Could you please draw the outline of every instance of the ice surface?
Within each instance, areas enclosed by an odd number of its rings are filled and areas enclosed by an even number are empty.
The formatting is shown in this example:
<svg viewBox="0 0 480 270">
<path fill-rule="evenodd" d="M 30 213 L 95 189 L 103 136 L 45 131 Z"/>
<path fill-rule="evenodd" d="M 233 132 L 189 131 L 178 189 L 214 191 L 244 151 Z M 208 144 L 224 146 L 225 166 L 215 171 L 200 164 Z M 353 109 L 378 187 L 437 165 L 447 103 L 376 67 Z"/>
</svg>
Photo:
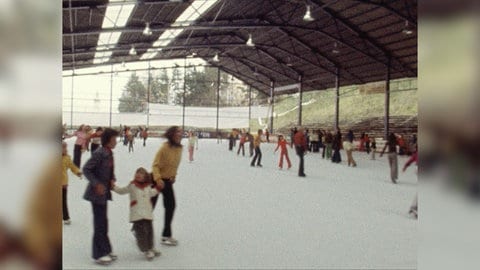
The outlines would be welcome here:
<svg viewBox="0 0 480 270">
<path fill-rule="evenodd" d="M 160 245 L 164 211 L 161 199 L 154 212 L 155 245 L 163 254 L 152 261 L 147 261 L 137 247 L 128 222 L 129 210 L 128 195 L 113 194 L 113 201 L 108 204 L 109 234 L 114 251 L 120 258 L 107 268 L 114 269 L 318 269 L 359 268 L 395 269 L 416 268 L 417 244 L 417 221 L 409 218 L 407 213 L 416 192 L 417 180 L 414 168 L 409 168 L 404 174 L 400 170 L 398 184 L 391 184 L 386 156 L 371 161 L 366 153 L 353 152 L 358 168 L 347 167 L 345 160 L 339 165 L 323 159 L 319 153 L 309 153 L 305 158 L 305 168 L 306 178 L 297 177 L 298 159 L 293 149 L 288 148 L 293 167 L 289 170 L 278 170 L 279 153 L 273 154 L 274 144 L 261 144 L 263 168 L 249 167 L 250 158 L 228 151 L 228 141 L 218 144 L 215 139 L 200 139 L 194 162 L 188 163 L 188 153 L 185 147 L 176 182 L 174 186 L 177 205 L 172 227 L 174 237 L 180 241 L 177 247 L 167 247 Z M 64 225 L 63 240 L 63 263 L 65 269 L 86 269 L 105 268 L 94 263 L 91 257 L 93 230 L 93 217 L 90 203 L 82 199 L 87 182 L 70 174 L 68 197 L 72 225 Z M 128 153 L 128 148 L 119 143 L 114 151 L 116 176 L 120 186 L 126 185 L 132 178 L 137 167 L 142 166 L 150 170 L 154 156 L 163 140 L 149 137 L 146 148 L 137 139 L 134 153 Z M 67 140 L 72 157 L 74 137 Z M 82 157 L 82 165 L 89 158 L 90 153 L 86 151 Z M 399 157 L 400 169 L 406 161 L 406 157 Z M 346 155 L 342 150 L 342 159 L 346 160 Z"/>
</svg>

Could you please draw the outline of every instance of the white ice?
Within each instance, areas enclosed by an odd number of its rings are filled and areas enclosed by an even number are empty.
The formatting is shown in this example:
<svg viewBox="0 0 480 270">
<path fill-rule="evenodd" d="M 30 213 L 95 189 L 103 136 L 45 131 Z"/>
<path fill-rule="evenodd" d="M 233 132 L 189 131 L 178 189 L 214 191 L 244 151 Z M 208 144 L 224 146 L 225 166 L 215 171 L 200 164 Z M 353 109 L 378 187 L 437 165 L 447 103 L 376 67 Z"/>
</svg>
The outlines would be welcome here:
<svg viewBox="0 0 480 270">
<path fill-rule="evenodd" d="M 389 169 L 386 157 L 370 160 L 365 153 L 353 152 L 359 167 L 353 168 L 346 165 L 346 154 L 342 151 L 343 164 L 334 164 L 330 161 L 322 159 L 319 153 L 309 153 L 305 158 L 305 168 L 306 178 L 297 177 L 298 158 L 290 147 L 289 153 L 293 166 L 290 170 L 278 170 L 279 153 L 273 154 L 274 144 L 262 144 L 262 168 L 250 167 L 248 154 L 245 158 L 227 150 L 229 143 L 225 140 L 219 145 L 215 139 L 200 139 L 194 162 L 188 163 L 188 153 L 185 146 L 176 182 L 174 186 L 177 203 L 172 229 L 174 237 L 180 241 L 177 247 L 167 247 L 160 245 L 164 211 L 161 198 L 154 212 L 155 245 L 163 254 L 152 261 L 147 261 L 138 249 L 128 220 L 129 208 L 128 195 L 113 194 L 113 201 L 108 203 L 109 235 L 114 252 L 120 257 L 107 268 L 114 269 L 321 269 L 355 268 L 384 269 L 416 269 L 417 245 L 417 221 L 408 217 L 407 213 L 416 192 L 417 180 L 414 168 L 409 168 L 404 174 L 400 171 L 407 157 L 399 157 L 399 179 L 396 185 L 390 182 Z M 87 182 L 69 174 L 68 202 L 72 224 L 63 226 L 63 263 L 65 269 L 93 269 L 106 267 L 96 265 L 91 257 L 93 230 L 93 217 L 90 203 L 82 199 Z M 132 178 L 136 168 L 142 166 L 150 170 L 154 156 L 163 140 L 149 137 L 146 148 L 137 139 L 134 153 L 128 153 L 128 148 L 119 143 L 114 151 L 116 176 L 119 186 L 125 186 Z M 74 139 L 68 139 L 70 156 L 72 156 Z M 90 154 L 86 151 L 82 157 L 82 165 L 89 158 Z"/>
</svg>

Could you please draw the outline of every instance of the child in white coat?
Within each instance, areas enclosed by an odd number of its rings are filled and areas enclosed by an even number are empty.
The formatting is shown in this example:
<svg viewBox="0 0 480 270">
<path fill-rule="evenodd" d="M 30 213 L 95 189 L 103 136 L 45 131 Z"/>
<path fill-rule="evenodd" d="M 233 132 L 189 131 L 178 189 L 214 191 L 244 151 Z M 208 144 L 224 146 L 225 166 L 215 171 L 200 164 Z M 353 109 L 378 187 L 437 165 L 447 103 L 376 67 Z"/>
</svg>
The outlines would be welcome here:
<svg viewBox="0 0 480 270">
<path fill-rule="evenodd" d="M 157 195 L 163 187 L 159 184 L 155 188 L 151 187 L 151 177 L 147 170 L 141 167 L 136 171 L 134 180 L 130 182 L 130 184 L 125 187 L 117 187 L 112 180 L 112 190 L 119 194 L 130 194 L 130 220 L 133 224 L 133 228 L 139 249 L 143 252 L 148 260 L 152 260 L 156 256 L 161 256 L 160 252 L 154 249 L 152 220 L 153 218 L 153 208 L 151 202 L 151 198 Z"/>
</svg>

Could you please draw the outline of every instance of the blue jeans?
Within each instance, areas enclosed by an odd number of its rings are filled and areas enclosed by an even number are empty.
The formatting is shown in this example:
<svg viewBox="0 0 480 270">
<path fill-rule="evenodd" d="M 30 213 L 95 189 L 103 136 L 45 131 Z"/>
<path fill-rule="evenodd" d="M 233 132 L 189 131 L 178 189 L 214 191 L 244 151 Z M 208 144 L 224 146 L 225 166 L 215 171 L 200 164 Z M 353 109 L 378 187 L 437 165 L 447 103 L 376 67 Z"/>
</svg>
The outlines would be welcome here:
<svg viewBox="0 0 480 270">
<path fill-rule="evenodd" d="M 107 208 L 107 204 L 96 204 L 92 203 L 92 206 L 94 218 L 94 232 L 92 250 L 92 254 L 94 259 L 98 259 L 111 253 L 112 249 L 108 235 L 108 227 Z"/>
</svg>

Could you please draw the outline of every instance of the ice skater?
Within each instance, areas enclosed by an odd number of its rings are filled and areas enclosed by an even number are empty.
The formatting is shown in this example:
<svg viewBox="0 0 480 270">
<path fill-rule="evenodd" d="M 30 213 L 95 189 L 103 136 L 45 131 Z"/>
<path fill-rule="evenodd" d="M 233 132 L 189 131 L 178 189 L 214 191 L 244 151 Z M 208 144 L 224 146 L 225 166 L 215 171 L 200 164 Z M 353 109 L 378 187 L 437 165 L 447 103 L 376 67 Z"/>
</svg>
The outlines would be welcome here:
<svg viewBox="0 0 480 270">
<path fill-rule="evenodd" d="M 240 153 L 240 151 L 242 151 L 242 155 L 245 156 L 245 145 L 244 147 L 247 137 L 247 136 L 245 132 L 246 131 L 242 131 L 242 133 L 240 135 L 239 146 L 237 151 L 237 155 L 241 154 Z"/>
<path fill-rule="evenodd" d="M 134 146 L 133 148 L 134 140 L 135 137 L 133 133 L 129 128 L 127 131 L 128 148 L 129 153 L 132 152 L 134 152 Z"/>
<path fill-rule="evenodd" d="M 333 136 L 331 132 L 327 130 L 324 137 L 324 146 L 322 154 L 322 158 L 331 159 L 332 155 L 332 148 Z"/>
<path fill-rule="evenodd" d="M 157 185 L 165 185 L 162 190 L 163 200 L 165 210 L 164 229 L 163 228 L 161 243 L 165 245 L 176 246 L 178 242 L 172 235 L 171 225 L 173 218 L 175 207 L 176 206 L 173 185 L 176 181 L 177 171 L 181 160 L 181 156 L 183 147 L 181 143 L 183 131 L 179 126 L 172 126 L 167 130 L 163 136 L 168 140 L 162 144 L 155 157 L 152 166 L 153 178 Z"/>
<path fill-rule="evenodd" d="M 284 139 L 283 135 L 279 135 L 278 138 L 278 142 L 277 146 L 274 151 L 274 154 L 280 147 L 280 156 L 279 163 L 278 165 L 280 169 L 283 169 L 283 160 L 285 156 L 285 158 L 288 166 L 287 169 L 290 169 L 291 167 L 291 163 L 288 155 L 287 144 L 288 144 L 286 140 Z"/>
<path fill-rule="evenodd" d="M 388 146 L 388 160 L 390 168 L 391 180 L 395 185 L 397 183 L 398 175 L 398 168 L 397 149 L 396 151 L 397 145 L 397 139 L 394 133 L 390 133 L 390 134 L 387 141 L 380 154 L 380 157 L 382 157 L 384 153 Z"/>
<path fill-rule="evenodd" d="M 142 131 L 141 134 L 142 139 L 143 137 L 143 145 L 145 148 L 146 144 L 146 141 L 148 137 L 148 128 L 145 127 Z"/>
<path fill-rule="evenodd" d="M 357 165 L 354 159 L 353 158 L 353 152 L 354 146 L 353 141 L 354 139 L 353 132 L 350 130 L 347 136 L 347 140 L 343 142 L 343 147 L 346 152 L 347 156 L 347 160 L 348 166 L 352 165 L 352 167 L 356 167 Z"/>
<path fill-rule="evenodd" d="M 306 177 L 306 175 L 304 172 L 304 156 L 307 152 L 308 148 L 307 143 L 307 141 L 305 137 L 304 128 L 300 127 L 294 136 L 294 143 L 296 152 L 299 157 L 299 165 L 298 176 L 301 177 Z"/>
<path fill-rule="evenodd" d="M 198 138 L 193 131 L 189 131 L 188 145 L 189 157 L 189 161 L 193 163 L 194 149 L 197 150 L 198 150 Z"/>
<path fill-rule="evenodd" d="M 250 165 L 253 167 L 255 166 L 255 162 L 257 167 L 262 167 L 261 163 L 262 153 L 260 148 L 261 140 L 262 142 L 261 137 L 263 133 L 262 129 L 259 129 L 253 140 L 253 144 L 255 149 L 255 154 L 252 160 Z"/>
<path fill-rule="evenodd" d="M 81 168 L 81 157 L 83 152 L 86 151 L 87 145 L 86 146 L 88 139 L 89 141 L 89 135 L 87 132 L 87 126 L 83 124 L 79 126 L 79 128 L 72 134 L 74 135 L 66 135 L 65 138 L 69 138 L 73 136 L 76 136 L 77 138 L 75 142 L 74 148 L 73 163 L 79 168 Z"/>
<path fill-rule="evenodd" d="M 65 225 L 70 225 L 71 223 L 67 203 L 67 196 L 68 178 L 68 174 L 67 172 L 69 168 L 75 175 L 77 175 L 80 179 L 82 175 L 82 174 L 80 170 L 72 161 L 70 157 L 67 152 L 67 143 L 63 142 L 62 143 L 62 199 L 63 217 L 63 221 Z"/>
<path fill-rule="evenodd" d="M 162 183 L 153 188 L 151 186 L 150 174 L 142 166 L 135 171 L 134 180 L 124 187 L 120 187 L 116 186 L 114 181 L 111 183 L 113 191 L 119 194 L 129 194 L 130 200 L 130 222 L 133 223 L 133 229 L 137 242 L 138 247 L 144 254 L 147 260 L 151 260 L 156 256 L 160 256 L 162 253 L 154 248 L 154 237 L 152 221 L 153 219 L 153 209 L 151 201 L 151 197 L 157 196 L 163 187 Z"/>
<path fill-rule="evenodd" d="M 337 163 L 341 163 L 341 159 L 340 150 L 342 146 L 342 137 L 341 132 L 339 128 L 337 128 L 337 131 L 334 137 L 333 138 L 332 145 L 333 153 L 332 158 L 332 162 Z"/>
<path fill-rule="evenodd" d="M 112 149 L 114 149 L 117 143 L 118 131 L 106 127 L 101 137 L 101 141 L 102 147 L 93 152 L 91 157 L 83 167 L 83 173 L 89 182 L 83 197 L 87 200 L 91 202 L 92 206 L 93 214 L 94 232 L 92 248 L 92 256 L 97 264 L 106 265 L 117 259 L 117 255 L 112 253 L 112 249 L 108 234 L 107 202 L 112 199 L 110 189 L 112 181 L 116 181 L 114 170 L 114 161 Z"/>
</svg>

